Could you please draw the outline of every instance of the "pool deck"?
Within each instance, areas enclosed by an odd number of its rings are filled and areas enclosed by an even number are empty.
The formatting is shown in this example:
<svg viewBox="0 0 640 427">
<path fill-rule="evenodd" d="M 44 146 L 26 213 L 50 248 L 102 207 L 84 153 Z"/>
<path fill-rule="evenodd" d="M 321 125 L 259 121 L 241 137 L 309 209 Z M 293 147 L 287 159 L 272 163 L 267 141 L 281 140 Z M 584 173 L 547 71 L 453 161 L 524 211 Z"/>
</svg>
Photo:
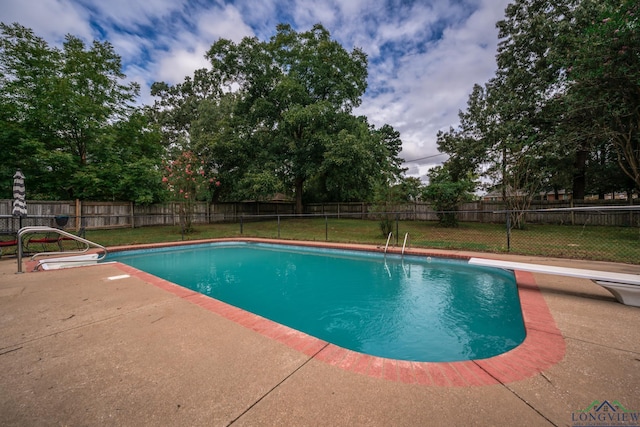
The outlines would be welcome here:
<svg viewBox="0 0 640 427">
<path fill-rule="evenodd" d="M 517 273 L 528 338 L 521 346 L 497 358 L 457 364 L 397 362 L 359 355 L 289 329 L 118 263 L 18 275 L 15 256 L 0 258 L 0 425 L 187 425 L 191 426 L 296 425 L 410 425 L 587 425 L 579 413 L 595 401 L 619 402 L 630 412 L 615 411 L 623 425 L 640 425 L 629 420 L 640 412 L 640 308 L 622 305 L 607 291 L 589 280 L 535 273 Z M 640 274 L 640 266 L 599 262 L 452 251 L 411 250 L 415 253 L 462 258 L 482 256 L 496 259 L 625 273 Z"/>
</svg>

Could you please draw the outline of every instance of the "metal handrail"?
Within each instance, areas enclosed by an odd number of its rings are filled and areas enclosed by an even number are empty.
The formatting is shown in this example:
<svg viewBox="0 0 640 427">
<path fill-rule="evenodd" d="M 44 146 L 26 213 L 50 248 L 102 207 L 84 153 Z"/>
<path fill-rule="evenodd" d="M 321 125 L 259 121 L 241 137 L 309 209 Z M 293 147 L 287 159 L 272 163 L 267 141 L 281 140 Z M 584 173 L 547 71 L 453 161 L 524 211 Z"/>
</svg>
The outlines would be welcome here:
<svg viewBox="0 0 640 427">
<path fill-rule="evenodd" d="M 404 255 L 406 243 L 407 243 L 407 239 L 409 239 L 409 243 L 410 243 L 410 239 L 408 231 L 405 235 L 404 240 L 403 246 L 402 249 L 402 255 Z"/>
<path fill-rule="evenodd" d="M 105 252 L 95 260 L 99 261 L 103 259 L 107 256 L 107 249 L 101 245 L 78 236 L 60 229 L 46 226 L 29 226 L 20 229 L 17 234 L 17 242 L 18 246 L 17 253 L 17 259 L 18 269 L 17 273 L 22 273 L 22 257 L 23 253 L 22 242 L 22 238 L 25 234 L 32 233 L 43 233 L 54 232 L 60 235 L 85 244 L 86 248 L 81 251 L 67 251 L 45 252 L 37 253 L 31 256 L 31 260 L 33 260 L 37 257 L 42 256 L 48 256 L 75 253 L 87 253 L 92 246 L 100 249 Z M 68 262 L 75 262 L 71 258 Z"/>
<path fill-rule="evenodd" d="M 390 232 L 387 239 L 384 251 L 385 255 L 387 253 L 387 249 L 389 244 L 389 242 L 393 234 L 394 233 Z"/>
</svg>

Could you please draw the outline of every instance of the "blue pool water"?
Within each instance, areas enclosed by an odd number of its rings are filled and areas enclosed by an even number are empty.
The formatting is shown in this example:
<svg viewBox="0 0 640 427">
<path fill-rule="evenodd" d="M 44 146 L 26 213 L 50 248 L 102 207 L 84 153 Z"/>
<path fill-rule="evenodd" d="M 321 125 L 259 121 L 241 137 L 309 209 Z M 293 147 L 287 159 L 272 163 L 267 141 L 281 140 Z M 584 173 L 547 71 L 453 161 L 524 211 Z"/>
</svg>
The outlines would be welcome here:
<svg viewBox="0 0 640 427">
<path fill-rule="evenodd" d="M 118 261 L 345 348 L 375 356 L 412 361 L 457 361 L 491 357 L 514 348 L 524 340 L 525 332 L 514 274 L 500 270 L 470 266 L 464 261 L 408 256 L 403 257 L 356 251 L 335 250 L 255 243 L 215 243 L 211 244 L 124 252 L 109 254 L 106 261 Z"/>
</svg>

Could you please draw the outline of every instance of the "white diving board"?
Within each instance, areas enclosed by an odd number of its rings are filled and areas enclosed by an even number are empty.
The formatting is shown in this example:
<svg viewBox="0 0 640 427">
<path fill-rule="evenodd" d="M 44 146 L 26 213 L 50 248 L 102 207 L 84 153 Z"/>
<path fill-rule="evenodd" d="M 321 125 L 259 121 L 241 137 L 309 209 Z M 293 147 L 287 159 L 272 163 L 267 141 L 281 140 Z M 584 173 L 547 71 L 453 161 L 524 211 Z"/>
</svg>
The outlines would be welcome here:
<svg viewBox="0 0 640 427">
<path fill-rule="evenodd" d="M 468 263 L 474 265 L 533 272 L 537 273 L 550 274 L 581 278 L 588 279 L 610 291 L 616 298 L 620 302 L 626 305 L 640 307 L 640 275 L 634 274 L 610 272 L 591 270 L 551 266 L 545 265 L 505 261 L 480 258 L 470 258 Z"/>
</svg>

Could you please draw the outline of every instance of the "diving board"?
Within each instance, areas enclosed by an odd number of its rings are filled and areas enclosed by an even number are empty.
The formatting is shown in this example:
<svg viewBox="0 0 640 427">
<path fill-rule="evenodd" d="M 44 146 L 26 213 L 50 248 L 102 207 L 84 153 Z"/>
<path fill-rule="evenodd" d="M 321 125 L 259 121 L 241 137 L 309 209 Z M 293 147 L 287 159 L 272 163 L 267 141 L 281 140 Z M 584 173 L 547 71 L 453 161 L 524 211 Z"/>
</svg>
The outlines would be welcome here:
<svg viewBox="0 0 640 427">
<path fill-rule="evenodd" d="M 511 270 L 516 270 L 581 278 L 588 279 L 610 291 L 616 298 L 620 302 L 626 305 L 640 307 L 640 275 L 636 274 L 620 273 L 552 266 L 517 262 L 505 261 L 481 258 L 470 258 L 468 263 L 473 265 L 500 268 Z"/>
</svg>

